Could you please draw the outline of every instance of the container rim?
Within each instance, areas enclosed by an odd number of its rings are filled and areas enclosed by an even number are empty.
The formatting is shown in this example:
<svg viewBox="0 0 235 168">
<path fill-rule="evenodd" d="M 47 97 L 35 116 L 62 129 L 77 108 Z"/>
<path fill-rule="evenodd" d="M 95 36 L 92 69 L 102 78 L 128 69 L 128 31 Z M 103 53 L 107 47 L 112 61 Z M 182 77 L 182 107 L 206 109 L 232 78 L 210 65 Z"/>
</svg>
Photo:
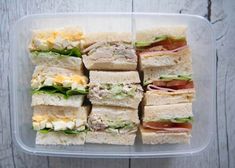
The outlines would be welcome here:
<svg viewBox="0 0 235 168">
<path fill-rule="evenodd" d="M 17 127 L 17 122 L 15 114 L 15 96 L 13 84 L 15 71 L 14 73 L 12 66 L 9 66 L 10 80 L 9 84 L 10 86 L 10 102 L 11 104 L 10 108 L 11 118 L 11 129 L 12 137 L 13 141 L 19 149 L 20 148 L 25 153 L 38 155 L 57 156 L 69 157 L 90 158 L 149 158 L 163 158 L 170 157 L 189 156 L 198 154 L 203 151 L 209 147 L 215 132 L 216 131 L 211 131 L 208 139 L 206 143 L 198 149 L 194 149 L 190 151 L 181 151 L 173 152 L 175 151 L 165 152 L 160 153 L 162 154 L 145 152 L 137 153 L 112 153 L 112 157 L 109 152 L 105 153 L 99 152 L 91 154 L 91 153 L 87 154 L 84 152 L 80 152 L 78 151 L 69 153 L 65 152 L 56 153 L 56 150 L 52 151 L 46 151 L 38 149 L 34 152 L 35 149 L 24 144 L 22 140 L 18 138 L 20 133 L 16 131 Z M 30 18 L 51 17 L 65 16 L 88 15 L 114 15 L 116 16 L 121 15 L 125 16 L 127 15 L 132 17 L 137 16 L 173 16 L 188 17 L 202 20 L 205 24 L 212 34 L 211 40 L 213 49 L 213 53 L 211 54 L 214 58 L 213 67 L 213 72 L 216 72 L 216 43 L 213 29 L 211 24 L 208 20 L 201 16 L 197 15 L 187 14 L 171 13 L 137 12 L 65 12 L 58 13 L 45 13 L 26 15 L 22 17 L 15 22 L 10 30 L 10 43 L 14 45 L 14 37 L 13 35 L 19 23 L 25 20 Z M 217 112 L 216 103 L 216 97 L 217 93 L 216 86 L 217 88 L 216 79 L 216 75 L 213 75 L 212 78 L 215 84 L 212 87 L 213 93 L 212 102 L 215 104 L 212 108 L 212 112 L 209 113 L 209 117 L 215 121 L 217 117 L 212 114 Z M 10 57 L 9 64 L 12 64 L 15 60 Z M 211 127 L 215 126 L 216 121 L 211 123 L 210 126 Z M 12 50 L 10 50 L 10 55 L 14 54 Z"/>
</svg>

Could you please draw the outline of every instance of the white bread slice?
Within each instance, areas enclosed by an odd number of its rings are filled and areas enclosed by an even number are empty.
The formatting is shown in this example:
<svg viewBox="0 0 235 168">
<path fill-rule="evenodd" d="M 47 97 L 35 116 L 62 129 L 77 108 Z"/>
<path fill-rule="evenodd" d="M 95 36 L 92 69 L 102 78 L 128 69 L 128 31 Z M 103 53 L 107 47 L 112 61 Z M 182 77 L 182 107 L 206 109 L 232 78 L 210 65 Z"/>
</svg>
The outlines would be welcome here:
<svg viewBox="0 0 235 168">
<path fill-rule="evenodd" d="M 188 60 L 188 61 L 178 64 L 172 66 L 168 66 L 153 68 L 144 69 L 144 81 L 148 83 L 149 81 L 150 83 L 154 80 L 158 80 L 159 79 L 161 75 L 171 75 L 188 74 L 192 74 L 192 65 L 191 60 Z"/>
<path fill-rule="evenodd" d="M 64 106 L 76 107 L 80 107 L 82 104 L 84 99 L 84 95 L 77 95 L 71 96 L 68 98 L 66 100 L 62 94 L 51 94 L 41 93 L 37 93 L 32 95 L 32 101 L 31 106 L 44 105 Z"/>
<path fill-rule="evenodd" d="M 181 36 L 182 37 L 186 37 L 187 26 L 185 25 L 179 25 L 175 26 L 171 25 L 165 25 L 167 26 L 163 26 L 155 27 L 150 29 L 140 30 L 142 31 L 137 31 L 136 36 L 136 41 L 140 41 L 151 40 L 155 37 L 161 35 L 167 35 L 175 37 Z"/>
<path fill-rule="evenodd" d="M 192 111 L 192 103 L 182 103 L 178 104 L 165 105 L 153 106 L 145 106 L 144 109 L 143 118 L 143 122 L 154 121 L 158 121 L 164 119 L 168 120 L 166 119 L 183 118 L 193 116 Z"/>
<path fill-rule="evenodd" d="M 74 135 L 70 135 L 72 134 L 67 135 L 61 132 L 50 132 L 45 134 L 43 133 L 37 132 L 36 137 L 36 144 L 39 145 L 83 145 L 85 142 L 86 134 L 85 132 L 81 132 L 81 133 Z"/>
<path fill-rule="evenodd" d="M 184 103 L 190 103 L 193 101 L 195 94 L 195 89 L 180 89 L 182 90 L 177 90 L 172 92 L 168 92 L 159 90 L 147 91 L 144 95 L 144 99 L 143 101 L 144 105 L 149 106 L 154 106 L 171 104 Z"/>
<path fill-rule="evenodd" d="M 189 144 L 190 142 L 190 140 L 191 134 L 187 132 L 178 132 L 176 133 L 172 132 L 166 133 L 168 132 L 161 132 L 146 130 L 142 128 L 140 128 L 140 131 L 143 144 L 166 144 L 164 143 L 171 144 L 182 143 Z"/>
<path fill-rule="evenodd" d="M 45 114 L 58 116 L 60 118 L 64 118 L 77 117 L 75 118 L 80 119 L 86 121 L 87 119 L 88 114 L 90 110 L 90 107 L 88 106 L 82 106 L 78 108 L 76 107 L 68 107 L 64 106 L 64 107 L 57 106 L 43 105 L 33 106 L 34 115 L 45 115 Z"/>
<path fill-rule="evenodd" d="M 129 62 L 125 60 L 119 60 L 117 59 L 113 61 L 105 60 L 107 61 L 93 60 L 89 59 L 89 56 L 83 55 L 83 61 L 84 63 L 86 68 L 90 70 L 136 70 L 137 66 L 137 62 Z"/>
<path fill-rule="evenodd" d="M 131 108 L 136 109 L 138 108 L 140 102 L 141 102 L 143 95 L 143 94 L 139 92 L 138 91 L 134 97 L 128 97 L 121 99 L 110 98 L 102 97 L 102 99 L 92 96 L 91 97 L 88 93 L 88 97 L 92 104 L 97 105 L 98 105 L 115 106 Z"/>
<path fill-rule="evenodd" d="M 92 108 L 91 112 L 89 116 L 90 117 L 94 116 L 93 115 L 99 118 L 101 118 L 103 123 L 107 123 L 109 121 L 119 121 L 121 120 L 130 121 L 138 125 L 139 123 L 138 110 L 136 109 L 124 108 L 120 107 L 104 106 L 99 106 L 93 105 Z"/>
<path fill-rule="evenodd" d="M 140 80 L 139 75 L 137 71 L 103 71 L 90 71 L 90 83 L 109 83 L 113 84 L 118 83 L 140 83 Z"/>
<path fill-rule="evenodd" d="M 150 54 L 139 54 L 140 62 L 140 69 L 142 70 L 148 68 L 153 68 L 167 66 L 171 66 L 179 64 L 186 62 L 190 59 L 190 49 L 187 47 L 183 49 L 178 51 L 179 52 L 156 52 L 155 54 L 151 54 L 151 52 L 148 53 Z"/>
<path fill-rule="evenodd" d="M 51 52 L 45 53 L 47 52 L 39 52 L 37 53 L 30 53 L 31 57 L 31 59 L 34 65 L 41 65 L 50 67 L 51 66 L 57 67 L 74 70 L 78 71 L 83 72 L 83 67 L 82 63 L 81 58 L 68 56 L 64 56 L 56 53 Z"/>
<path fill-rule="evenodd" d="M 122 145 L 133 145 L 135 141 L 136 134 L 118 134 L 103 132 L 93 132 L 89 131 L 88 133 L 87 131 L 86 142 L 87 143 L 92 143 L 105 144 Z"/>
<path fill-rule="evenodd" d="M 130 32 L 96 32 L 92 33 L 87 33 L 85 39 L 85 46 L 88 46 L 97 42 L 103 41 L 110 42 L 122 41 L 125 42 L 131 42 L 132 40 L 132 36 Z"/>
<path fill-rule="evenodd" d="M 117 99 L 105 99 L 105 98 L 101 100 L 96 98 L 89 98 L 89 100 L 90 100 L 92 104 L 96 105 L 100 105 L 113 106 L 124 107 L 136 109 L 138 108 L 139 104 L 142 99 L 142 95 L 138 95 L 133 98 L 129 98 L 119 99 L 121 100 Z"/>
</svg>

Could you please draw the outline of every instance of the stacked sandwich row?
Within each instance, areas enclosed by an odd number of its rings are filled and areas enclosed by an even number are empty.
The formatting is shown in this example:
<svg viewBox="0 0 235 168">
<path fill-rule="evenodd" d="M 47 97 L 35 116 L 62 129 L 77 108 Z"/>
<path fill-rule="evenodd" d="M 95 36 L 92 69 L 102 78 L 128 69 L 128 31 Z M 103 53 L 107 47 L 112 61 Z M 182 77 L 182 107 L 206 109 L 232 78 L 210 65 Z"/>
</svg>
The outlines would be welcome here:
<svg viewBox="0 0 235 168">
<path fill-rule="evenodd" d="M 147 31 L 141 31 L 137 33 L 137 38 L 136 46 L 140 61 L 140 67 L 144 75 L 144 86 L 146 91 L 144 98 L 142 114 L 142 125 L 140 128 L 143 143 L 146 144 L 178 143 L 189 143 L 191 134 L 193 116 L 192 111 L 192 103 L 194 95 L 194 87 L 192 77 L 192 67 L 190 51 L 186 38 L 186 27 L 175 27 L 174 29 L 166 27 L 164 28 L 159 28 Z"/>
<path fill-rule="evenodd" d="M 36 66 L 31 80 L 32 96 L 33 117 L 32 118 L 33 129 L 37 131 L 36 140 L 36 144 L 40 144 L 44 145 L 51 144 L 84 144 L 87 130 L 88 130 L 87 123 L 87 118 L 89 111 L 89 106 L 82 106 L 85 96 L 88 92 L 87 84 L 88 80 L 84 74 L 82 61 L 81 58 L 81 49 L 83 48 L 84 36 L 80 30 L 75 28 L 71 29 L 59 29 L 55 31 L 50 30 L 46 31 L 35 31 L 29 48 L 32 61 Z"/>
<path fill-rule="evenodd" d="M 72 144 L 99 143 L 126 145 L 134 145 L 136 134 L 139 127 L 142 137 L 142 141 L 146 144 L 169 143 L 186 143 L 190 141 L 191 123 L 193 118 L 192 111 L 192 102 L 194 95 L 193 81 L 191 76 L 192 70 L 190 51 L 186 39 L 186 27 L 165 27 L 150 30 L 137 32 L 135 46 L 132 43 L 131 33 L 116 33 L 112 32 L 104 33 L 92 33 L 84 35 L 78 28 L 70 28 L 47 31 L 43 30 L 34 32 L 30 48 L 31 59 L 36 66 L 31 84 L 33 90 L 32 105 L 34 109 L 33 120 L 33 128 L 37 131 L 36 144 Z M 141 117 L 141 127 L 137 110 L 143 97 L 143 90 L 141 84 L 142 82 L 145 92 Z M 139 72 L 143 72 L 144 76 L 143 82 L 140 81 Z M 86 71 L 83 64 L 89 72 L 89 84 L 88 79 L 85 75 Z M 83 102 L 86 94 L 89 101 Z"/>
<path fill-rule="evenodd" d="M 139 125 L 138 108 L 139 104 L 143 97 L 143 93 L 138 72 L 136 71 L 137 67 L 137 56 L 133 46 L 131 45 L 130 34 L 126 33 L 121 34 L 113 33 L 97 33 L 95 34 L 89 34 L 86 39 L 86 48 L 84 51 L 83 60 L 86 68 L 91 71 L 89 77 L 90 78 L 88 99 L 91 101 L 92 109 L 88 119 L 88 123 L 90 130 L 87 134 L 86 141 L 88 143 L 96 143 L 134 145 L 136 134 Z"/>
</svg>

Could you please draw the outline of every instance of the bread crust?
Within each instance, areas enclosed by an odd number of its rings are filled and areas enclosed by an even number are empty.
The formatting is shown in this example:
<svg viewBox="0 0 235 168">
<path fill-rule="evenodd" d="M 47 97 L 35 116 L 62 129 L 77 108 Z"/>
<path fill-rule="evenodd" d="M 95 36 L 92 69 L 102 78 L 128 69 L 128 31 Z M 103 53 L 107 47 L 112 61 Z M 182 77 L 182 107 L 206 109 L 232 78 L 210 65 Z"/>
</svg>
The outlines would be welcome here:
<svg viewBox="0 0 235 168">
<path fill-rule="evenodd" d="M 151 40 L 155 37 L 161 35 L 167 35 L 175 37 L 179 36 L 184 37 L 186 37 L 187 26 L 183 25 L 175 26 L 170 25 L 172 26 L 163 26 L 155 27 L 150 29 L 140 30 L 142 31 L 137 31 L 136 36 L 136 41 L 140 41 Z"/>
<path fill-rule="evenodd" d="M 166 144 L 164 143 L 173 144 L 180 143 L 189 144 L 190 142 L 190 140 L 191 134 L 186 132 L 174 133 L 170 132 L 170 133 L 165 132 L 167 133 L 152 131 L 146 131 L 145 129 L 141 128 L 140 131 L 143 144 Z"/>
<path fill-rule="evenodd" d="M 63 117 L 66 118 L 70 116 L 72 116 L 70 117 L 76 116 L 76 118 L 82 120 L 87 121 L 87 117 L 90 110 L 90 106 L 82 106 L 78 108 L 76 107 L 65 107 L 46 105 L 38 105 L 33 107 L 34 115 L 38 115 L 53 114 L 59 114 L 59 115 L 62 119 Z"/>
<path fill-rule="evenodd" d="M 147 68 L 143 70 L 144 74 L 144 81 L 148 83 L 149 81 L 150 83 L 155 80 L 159 80 L 160 76 L 165 75 L 171 75 L 188 74 L 192 74 L 192 65 L 191 60 L 187 59 L 186 62 L 185 62 L 178 64 L 170 66 L 170 69 L 169 66 L 158 67 L 154 68 Z"/>
<path fill-rule="evenodd" d="M 144 105 L 149 106 L 154 106 L 171 104 L 184 103 L 191 103 L 193 100 L 195 96 L 195 89 L 180 89 L 182 90 L 177 90 L 172 92 L 168 92 L 159 90 L 148 91 L 144 94 L 144 98 L 143 101 Z"/>
<path fill-rule="evenodd" d="M 131 42 L 132 40 L 132 36 L 130 32 L 98 32 L 96 33 L 90 33 L 86 34 L 85 41 L 85 46 L 88 46 L 97 42 L 105 41 L 108 42 L 117 42 L 115 41 Z"/>
<path fill-rule="evenodd" d="M 45 134 L 43 133 L 37 132 L 36 137 L 36 144 L 39 145 L 83 145 L 85 143 L 86 133 L 84 132 L 78 134 L 72 135 L 71 134 L 67 135 L 61 132 L 50 132 Z"/>
<path fill-rule="evenodd" d="M 98 131 L 97 132 L 93 132 L 89 131 L 88 133 L 87 131 L 86 142 L 87 143 L 93 143 L 104 144 L 121 145 L 134 145 L 136 134 L 117 134 Z"/>
<path fill-rule="evenodd" d="M 131 121 L 137 124 L 138 125 L 139 123 L 138 110 L 136 109 L 127 108 L 111 106 L 101 106 L 93 105 L 92 108 L 91 112 L 89 116 L 95 115 L 96 116 L 100 116 L 100 119 L 101 117 L 103 121 L 106 120 L 118 121 L 122 120 L 126 120 Z"/>
<path fill-rule="evenodd" d="M 84 95 L 77 95 L 71 96 L 68 98 L 66 100 L 62 94 L 52 94 L 40 93 L 36 93 L 32 95 L 32 101 L 31 106 L 44 105 L 62 106 L 79 107 L 82 105 L 84 99 Z"/>
<path fill-rule="evenodd" d="M 140 80 L 139 75 L 137 71 L 103 71 L 90 71 L 90 83 L 109 83 L 113 84 L 118 83 L 140 83 Z"/>
<path fill-rule="evenodd" d="M 186 48 L 181 50 L 177 52 L 168 53 L 162 52 L 157 52 L 157 54 L 153 54 L 152 56 L 145 56 L 141 54 L 140 55 L 140 69 L 143 70 L 147 68 L 154 68 L 158 67 L 171 66 L 183 63 L 188 61 L 189 58 L 190 60 L 190 51 L 188 47 Z"/>
<path fill-rule="evenodd" d="M 192 111 L 192 103 L 182 103 L 178 104 L 165 105 L 155 106 L 145 106 L 144 109 L 143 121 L 157 121 L 163 119 L 181 118 L 190 117 L 188 116 L 193 116 Z"/>
<path fill-rule="evenodd" d="M 57 67 L 74 70 L 79 71 L 82 73 L 83 71 L 83 65 L 81 59 L 81 58 L 66 56 L 56 54 L 51 52 L 47 53 L 42 52 L 41 54 L 39 51 L 38 55 L 34 55 L 33 53 L 30 53 L 31 57 L 31 59 L 34 65 L 52 66 Z"/>
<path fill-rule="evenodd" d="M 113 106 L 126 107 L 136 109 L 138 109 L 139 103 L 141 102 L 143 95 L 139 93 L 137 93 L 137 95 L 133 97 L 127 97 L 122 99 L 108 98 L 103 98 L 101 99 L 93 97 L 89 97 L 89 96 L 88 94 L 89 100 L 90 100 L 92 104 L 96 105 L 100 105 Z"/>
<path fill-rule="evenodd" d="M 90 60 L 89 57 L 89 56 L 84 55 L 83 57 L 83 61 L 86 68 L 90 70 L 136 70 L 137 66 L 137 62 L 133 62 L 123 61 L 116 60 L 111 62 L 109 61 Z"/>
</svg>

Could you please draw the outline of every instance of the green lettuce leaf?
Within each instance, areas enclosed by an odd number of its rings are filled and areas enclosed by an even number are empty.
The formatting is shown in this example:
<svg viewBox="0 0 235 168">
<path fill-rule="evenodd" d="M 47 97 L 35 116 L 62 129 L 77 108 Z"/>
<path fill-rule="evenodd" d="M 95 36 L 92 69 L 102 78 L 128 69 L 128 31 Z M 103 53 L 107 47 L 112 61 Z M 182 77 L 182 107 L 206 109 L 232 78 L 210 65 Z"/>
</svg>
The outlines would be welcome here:
<svg viewBox="0 0 235 168">
<path fill-rule="evenodd" d="M 193 116 L 188 116 L 190 117 L 179 118 L 165 119 L 156 120 L 152 119 L 148 120 L 145 120 L 145 122 L 165 122 L 180 123 L 189 123 L 193 122 L 194 118 L 193 120 Z"/>
<path fill-rule="evenodd" d="M 129 91 L 125 91 L 124 88 L 123 90 L 124 84 L 102 84 L 102 88 L 107 90 L 111 93 L 111 97 L 117 99 L 122 99 L 126 97 L 134 97 L 136 93 L 137 88 L 136 86 L 132 86 L 132 87 Z"/>
<path fill-rule="evenodd" d="M 40 93 L 55 94 L 60 94 L 64 95 L 65 98 L 67 98 L 73 95 L 84 95 L 88 94 L 88 89 L 86 89 L 80 90 L 82 89 L 71 90 L 71 87 L 65 87 L 57 85 L 52 85 L 54 86 L 44 86 L 38 89 L 35 89 L 31 92 L 34 94 Z"/>
<path fill-rule="evenodd" d="M 184 123 L 193 122 L 193 117 L 189 116 L 191 117 L 181 118 L 176 118 L 169 120 L 173 123 Z"/>
<path fill-rule="evenodd" d="M 82 132 L 86 131 L 86 129 L 84 130 L 64 130 L 63 133 L 68 134 L 78 134 Z"/>
<path fill-rule="evenodd" d="M 45 128 L 38 131 L 41 133 L 46 134 L 50 132 L 63 132 L 65 134 L 69 134 L 67 135 L 72 134 L 79 134 L 79 133 L 87 131 L 87 129 L 83 130 L 71 130 L 67 129 L 69 130 L 54 131 L 53 129 Z"/>
<path fill-rule="evenodd" d="M 115 121 L 117 122 L 110 121 L 109 125 L 108 123 L 108 128 L 117 129 L 125 129 L 123 128 L 128 129 L 132 128 L 136 125 L 135 124 L 131 122 L 121 121 Z"/>
<path fill-rule="evenodd" d="M 175 80 L 184 80 L 191 81 L 192 79 L 192 75 L 190 74 L 186 75 L 161 75 L 159 79 L 162 80 L 168 81 Z"/>
<path fill-rule="evenodd" d="M 46 134 L 52 131 L 52 129 L 46 128 L 39 130 L 40 133 Z"/>
<path fill-rule="evenodd" d="M 42 53 L 49 53 L 51 55 L 60 56 L 64 57 L 62 56 L 68 57 L 66 56 L 77 57 L 81 58 L 82 57 L 82 53 L 80 49 L 78 48 L 74 48 L 72 49 L 65 49 L 63 50 L 53 49 L 45 51 L 33 51 L 30 53 L 34 56 L 40 56 L 38 55 L 42 56 L 45 55 L 43 56 L 47 56 L 47 54 L 39 54 Z"/>
<path fill-rule="evenodd" d="M 138 47 L 147 47 L 155 43 L 167 40 L 169 39 L 173 41 L 178 41 L 185 40 L 185 37 L 180 36 L 176 37 L 171 37 L 167 35 L 158 35 L 160 36 L 156 36 L 153 40 L 149 41 L 139 41 L 135 42 L 135 46 Z"/>
</svg>

